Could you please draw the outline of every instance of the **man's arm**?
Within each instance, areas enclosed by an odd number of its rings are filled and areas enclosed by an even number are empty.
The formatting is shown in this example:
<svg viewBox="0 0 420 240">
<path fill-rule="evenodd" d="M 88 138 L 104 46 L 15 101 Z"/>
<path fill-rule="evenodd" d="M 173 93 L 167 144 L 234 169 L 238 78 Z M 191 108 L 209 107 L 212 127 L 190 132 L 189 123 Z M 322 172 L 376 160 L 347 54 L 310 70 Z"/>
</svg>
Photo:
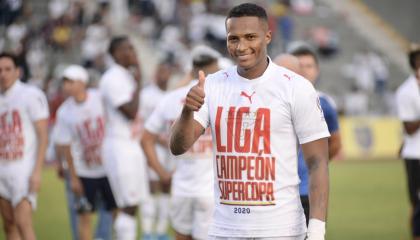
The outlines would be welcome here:
<svg viewBox="0 0 420 240">
<path fill-rule="evenodd" d="M 318 140 L 307 143 L 302 145 L 302 148 L 308 169 L 309 173 L 309 184 L 310 182 L 309 191 L 310 213 L 310 219 L 314 218 L 325 222 L 326 220 L 328 204 L 329 188 L 328 161 L 328 143 L 326 137 Z"/>
<path fill-rule="evenodd" d="M 74 164 L 73 157 L 71 153 L 71 146 L 66 144 L 67 145 L 57 145 L 57 149 L 58 149 L 60 155 L 65 158 L 66 163 L 67 162 L 70 179 L 70 185 L 72 190 L 75 194 L 77 196 L 82 196 L 83 194 L 83 189 L 82 184 L 79 178 L 75 169 Z"/>
<path fill-rule="evenodd" d="M 38 144 L 37 147 L 37 152 L 35 165 L 32 174 L 30 178 L 30 192 L 36 193 L 39 191 L 41 183 L 41 175 L 42 169 L 45 159 L 46 152 L 48 143 L 48 123 L 47 119 L 43 119 L 34 122 L 35 130 Z"/>
<path fill-rule="evenodd" d="M 133 67 L 133 75 L 136 82 L 137 83 L 136 88 L 134 92 L 130 101 L 118 107 L 118 110 L 126 117 L 131 120 L 133 120 L 136 118 L 138 109 L 139 107 L 139 101 L 140 101 L 139 97 L 142 85 L 141 79 L 141 73 L 139 65 L 138 64 Z"/>
<path fill-rule="evenodd" d="M 158 135 L 152 133 L 147 130 L 145 130 L 142 136 L 141 143 L 143 149 L 147 159 L 148 164 L 159 176 L 162 182 L 169 182 L 171 178 L 171 174 L 166 171 L 160 163 L 156 152 L 156 147 L 155 149 L 158 139 Z"/>
<path fill-rule="evenodd" d="M 328 139 L 329 156 L 329 160 L 331 160 L 335 158 L 338 154 L 340 151 L 342 147 L 341 138 L 340 132 L 338 131 L 331 133 L 331 135 Z"/>
<path fill-rule="evenodd" d="M 403 124 L 405 131 L 408 135 L 412 135 L 418 131 L 420 127 L 420 120 L 416 120 L 418 121 L 413 121 L 407 122 L 409 121 L 404 121 Z"/>
<path fill-rule="evenodd" d="M 194 143 L 204 132 L 205 128 L 198 122 L 194 118 L 194 111 L 198 111 L 204 103 L 205 94 L 204 89 L 205 76 L 203 71 L 199 71 L 199 80 L 198 84 L 192 87 L 188 93 L 185 102 L 180 118 L 175 122 L 172 129 L 172 133 L 170 137 L 170 148 L 171 152 L 175 155 L 180 155 L 186 152 Z"/>
</svg>

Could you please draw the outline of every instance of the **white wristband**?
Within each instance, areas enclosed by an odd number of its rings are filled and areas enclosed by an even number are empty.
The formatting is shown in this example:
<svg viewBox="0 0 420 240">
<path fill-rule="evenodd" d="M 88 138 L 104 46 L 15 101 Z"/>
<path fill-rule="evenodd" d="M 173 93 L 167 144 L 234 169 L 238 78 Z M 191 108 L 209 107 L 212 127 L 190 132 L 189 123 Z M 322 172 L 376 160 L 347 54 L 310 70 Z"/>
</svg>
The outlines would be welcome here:
<svg viewBox="0 0 420 240">
<path fill-rule="evenodd" d="M 314 218 L 311 218 L 309 221 L 307 235 L 307 239 L 310 240 L 324 240 L 325 238 L 325 222 L 322 221 Z"/>
</svg>

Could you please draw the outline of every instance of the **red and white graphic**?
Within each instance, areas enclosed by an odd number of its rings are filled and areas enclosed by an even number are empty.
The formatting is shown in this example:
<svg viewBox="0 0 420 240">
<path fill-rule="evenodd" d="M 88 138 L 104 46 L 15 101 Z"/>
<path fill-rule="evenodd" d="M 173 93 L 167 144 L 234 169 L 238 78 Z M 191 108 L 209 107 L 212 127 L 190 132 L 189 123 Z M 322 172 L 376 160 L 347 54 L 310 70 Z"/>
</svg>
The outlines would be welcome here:
<svg viewBox="0 0 420 240">
<path fill-rule="evenodd" d="M 22 120 L 20 114 L 18 110 L 10 110 L 12 111 L 7 111 L 0 115 L 0 159 L 4 161 L 13 161 L 18 160 L 23 158 L 24 146 L 24 142 L 25 144 L 22 126 Z"/>
<path fill-rule="evenodd" d="M 85 120 L 82 124 L 76 126 L 77 130 L 80 140 L 83 152 L 83 158 L 87 166 L 91 167 L 92 166 L 97 166 L 102 164 L 101 155 L 101 146 L 104 136 L 105 130 L 104 121 L 103 117 L 98 116 L 97 118 L 93 119 L 89 119 Z"/>
<path fill-rule="evenodd" d="M 242 91 L 241 90 L 240 96 L 242 96 L 248 99 L 251 105 L 252 103 L 252 99 L 253 95 L 257 92 L 254 91 L 251 95 L 248 95 L 246 92 Z"/>
</svg>

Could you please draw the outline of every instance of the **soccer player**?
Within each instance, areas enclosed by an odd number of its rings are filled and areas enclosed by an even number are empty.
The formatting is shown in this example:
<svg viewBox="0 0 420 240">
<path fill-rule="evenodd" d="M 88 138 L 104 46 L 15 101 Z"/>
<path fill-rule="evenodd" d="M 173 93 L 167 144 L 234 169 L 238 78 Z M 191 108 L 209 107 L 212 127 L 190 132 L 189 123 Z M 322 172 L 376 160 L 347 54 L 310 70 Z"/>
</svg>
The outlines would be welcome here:
<svg viewBox="0 0 420 240">
<path fill-rule="evenodd" d="M 411 221 L 412 235 L 415 240 L 420 240 L 420 197 L 418 193 L 420 192 L 420 45 L 416 44 L 412 44 L 408 56 L 410 66 L 414 72 L 398 89 L 396 93 L 396 99 L 398 111 L 398 115 L 403 124 L 404 132 L 404 144 L 402 148 L 401 155 L 404 159 L 407 173 L 408 186 L 410 201 L 413 209 Z"/>
<path fill-rule="evenodd" d="M 159 240 L 168 239 L 167 232 L 169 217 L 170 184 L 159 181 L 159 177 L 153 169 L 149 168 L 148 172 L 150 189 L 152 196 L 142 203 L 141 208 L 141 217 L 143 240 L 154 239 L 155 232 Z M 142 121 L 146 121 L 151 115 L 153 111 L 166 92 L 170 78 L 172 74 L 172 68 L 170 64 L 164 61 L 159 63 L 156 69 L 154 82 L 142 89 L 140 102 L 141 106 L 139 110 L 141 115 Z M 167 142 L 164 138 L 158 137 L 158 144 L 155 145 L 158 156 L 158 161 L 169 171 L 173 170 L 173 161 L 170 161 Z M 153 231 L 153 225 L 156 223 L 155 231 Z"/>
<path fill-rule="evenodd" d="M 41 173 L 48 142 L 48 133 L 47 120 L 49 116 L 48 104 L 45 95 L 41 90 L 23 83 L 19 80 L 20 72 L 15 56 L 7 53 L 1 53 L 0 56 L 0 211 L 3 221 L 4 228 L 7 239 L 19 239 L 32 240 L 36 238 L 32 221 L 32 215 L 33 211 L 36 207 L 36 195 L 40 188 L 41 182 Z"/>
<path fill-rule="evenodd" d="M 328 147 L 327 138 L 329 134 L 318 100 L 318 96 L 312 85 L 308 81 L 291 71 L 273 64 L 267 54 L 267 46 L 271 40 L 271 32 L 268 28 L 266 11 L 258 5 L 247 3 L 236 6 L 230 10 L 226 20 L 227 40 L 227 50 L 237 65 L 228 69 L 220 71 L 205 78 L 204 73 L 200 71 L 199 82 L 188 92 L 181 115 L 174 125 L 170 141 L 170 147 L 173 154 L 179 155 L 187 151 L 207 127 L 211 128 L 213 137 L 215 192 L 216 206 L 209 232 L 209 239 L 259 238 L 290 239 L 304 239 L 307 234 L 309 240 L 324 239 L 328 199 Z M 299 196 L 297 167 L 298 143 L 302 145 L 309 171 L 310 181 L 310 222 L 306 232 L 305 218 Z"/>
<path fill-rule="evenodd" d="M 188 152 L 176 157 L 173 156 L 176 166 L 172 181 L 172 187 L 170 213 L 172 225 L 176 233 L 176 239 L 180 240 L 187 239 L 207 239 L 208 226 L 210 222 L 213 211 L 214 204 L 213 195 L 213 185 L 212 142 L 209 128 L 197 141 Z M 159 136 L 164 135 L 168 136 L 172 125 L 182 111 L 184 101 L 186 95 L 191 87 L 195 85 L 198 80 L 193 80 L 188 85 L 175 90 L 167 94 L 159 104 L 145 125 L 145 130 L 142 139 L 142 145 L 146 155 L 149 159 L 158 158 L 155 147 L 158 143 Z M 221 56 L 218 52 L 206 46 L 201 45 L 196 47 L 192 51 L 192 62 L 193 68 L 192 73 L 195 79 L 197 79 L 199 68 L 208 74 L 218 71 L 218 58 Z"/>
<path fill-rule="evenodd" d="M 137 225 L 135 216 L 137 211 L 137 207 L 141 201 L 147 198 L 149 194 L 146 166 L 139 142 L 140 133 L 138 124 L 139 120 L 137 112 L 139 107 L 139 92 L 141 88 L 141 82 L 140 69 L 135 50 L 129 39 L 125 36 L 119 36 L 113 38 L 110 43 L 109 52 L 115 62 L 104 74 L 100 81 L 99 87 L 104 102 L 107 122 L 106 127 L 102 150 L 104 164 L 114 197 L 118 207 L 121 211 L 118 213 L 114 223 L 115 234 L 117 239 L 130 240 L 136 238 Z M 171 177 L 158 163 L 148 163 L 156 170 L 162 181 L 169 181 Z"/>
<path fill-rule="evenodd" d="M 85 88 L 88 82 L 88 73 L 83 67 L 76 65 L 71 65 L 63 72 L 63 89 L 69 97 L 58 109 L 55 133 L 55 140 L 59 150 L 66 160 L 69 171 L 71 188 L 77 199 L 76 205 L 79 218 L 78 235 L 81 240 L 88 239 L 92 239 L 91 222 L 91 213 L 97 209 L 96 202 L 100 199 L 104 204 L 106 210 L 110 211 L 116 209 L 116 204 L 104 169 L 102 164 L 101 149 L 105 128 L 105 114 L 101 97 L 98 90 Z"/>
<path fill-rule="evenodd" d="M 324 93 L 318 91 L 319 99 L 323 114 L 327 124 L 330 135 L 328 139 L 329 159 L 335 159 L 341 148 L 341 138 L 339 128 L 338 117 L 337 112 L 334 106 L 335 106 L 331 98 Z M 319 67 L 318 58 L 315 52 L 309 45 L 296 43 L 293 48 L 289 50 L 291 54 L 298 58 L 300 65 L 300 74 L 308 80 L 315 86 L 317 80 L 318 80 L 320 72 Z M 303 208 L 304 208 L 306 220 L 308 225 L 309 219 L 310 206 L 309 201 L 309 176 L 308 169 L 305 163 L 303 152 L 299 148 L 298 161 L 298 173 L 301 180 L 299 187 L 300 196 Z"/>
</svg>

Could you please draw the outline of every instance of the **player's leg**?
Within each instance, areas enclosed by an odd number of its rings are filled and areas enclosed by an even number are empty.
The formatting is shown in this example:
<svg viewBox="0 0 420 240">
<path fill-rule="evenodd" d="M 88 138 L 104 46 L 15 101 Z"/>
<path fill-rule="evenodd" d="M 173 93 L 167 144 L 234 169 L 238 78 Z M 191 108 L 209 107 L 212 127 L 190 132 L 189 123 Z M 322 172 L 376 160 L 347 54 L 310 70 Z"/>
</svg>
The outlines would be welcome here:
<svg viewBox="0 0 420 240">
<path fill-rule="evenodd" d="M 208 227 L 212 218 L 214 209 L 214 201 L 213 197 L 202 197 L 200 198 L 194 198 L 193 205 L 193 220 L 192 224 L 193 228 L 192 231 L 192 235 L 193 239 L 202 240 L 207 239 L 208 237 Z"/>
<path fill-rule="evenodd" d="M 410 226 L 413 238 L 415 239 L 414 216 L 415 211 L 418 204 L 417 187 L 416 180 L 417 178 L 416 173 L 418 165 L 418 161 L 411 159 L 404 159 L 405 164 L 406 168 L 407 180 L 409 195 L 410 200 L 412 208 L 411 207 L 412 210 L 410 216 Z"/>
<path fill-rule="evenodd" d="M 419 197 L 420 189 L 420 159 L 412 159 L 414 172 L 413 173 L 413 183 L 415 191 L 415 197 L 413 207 L 412 226 L 413 232 L 413 236 L 415 240 L 420 240 L 420 195 Z"/>
<path fill-rule="evenodd" d="M 192 198 L 172 196 L 170 202 L 170 219 L 173 227 L 175 231 L 175 240 L 192 240 L 192 235 L 193 213 L 193 205 L 192 207 L 193 202 Z"/>
<path fill-rule="evenodd" d="M 78 232 L 79 234 L 78 227 L 78 220 L 77 213 L 75 209 L 75 197 L 73 191 L 71 190 L 69 172 L 66 170 L 64 174 L 65 188 L 65 192 L 67 200 L 67 206 L 69 214 L 70 220 L 70 225 L 71 229 L 72 237 L 73 240 L 77 240 Z"/>
<path fill-rule="evenodd" d="M 170 206 L 170 184 L 164 184 L 160 183 L 160 186 L 161 192 L 157 199 L 158 207 L 157 206 L 158 212 L 158 216 L 156 230 L 158 240 L 165 240 L 169 239 L 169 237 L 167 233 L 168 229 L 169 216 Z"/>
<path fill-rule="evenodd" d="M 159 182 L 158 180 L 151 180 L 149 183 L 151 196 L 141 204 L 141 213 L 139 217 L 141 218 L 142 227 L 142 231 L 143 235 L 142 239 L 147 240 L 153 239 L 153 225 L 154 225 L 157 213 L 158 198 L 157 195 L 160 191 Z M 149 171 L 150 174 L 156 173 Z"/>
<path fill-rule="evenodd" d="M 36 238 L 32 220 L 32 206 L 28 198 L 25 198 L 19 202 L 14 209 L 14 217 L 20 234 L 23 239 L 28 240 L 35 240 Z"/>
<path fill-rule="evenodd" d="M 92 238 L 91 221 L 91 216 L 92 214 L 88 212 L 84 212 L 86 213 L 82 213 L 78 214 L 78 218 L 79 226 L 78 225 L 79 233 L 79 239 L 82 240 L 88 240 Z"/>
<path fill-rule="evenodd" d="M 20 239 L 19 232 L 16 224 L 14 218 L 13 209 L 11 203 L 5 199 L 1 197 L 0 198 L 0 213 L 2 218 L 4 231 L 7 240 L 16 240 Z"/>
<path fill-rule="evenodd" d="M 116 210 L 117 206 L 107 178 L 105 177 L 100 179 L 100 192 L 99 197 L 100 197 L 99 201 L 101 206 L 98 206 L 99 210 L 98 209 L 99 220 L 95 236 L 96 239 L 110 240 L 112 237 L 112 230 L 113 214 L 112 212 Z"/>
<path fill-rule="evenodd" d="M 137 206 L 128 206 L 126 207 L 120 208 L 120 210 L 117 215 L 115 221 L 114 225 L 116 237 L 116 239 L 121 240 L 134 240 L 136 237 L 137 229 L 136 214 L 137 210 Z"/>
</svg>

